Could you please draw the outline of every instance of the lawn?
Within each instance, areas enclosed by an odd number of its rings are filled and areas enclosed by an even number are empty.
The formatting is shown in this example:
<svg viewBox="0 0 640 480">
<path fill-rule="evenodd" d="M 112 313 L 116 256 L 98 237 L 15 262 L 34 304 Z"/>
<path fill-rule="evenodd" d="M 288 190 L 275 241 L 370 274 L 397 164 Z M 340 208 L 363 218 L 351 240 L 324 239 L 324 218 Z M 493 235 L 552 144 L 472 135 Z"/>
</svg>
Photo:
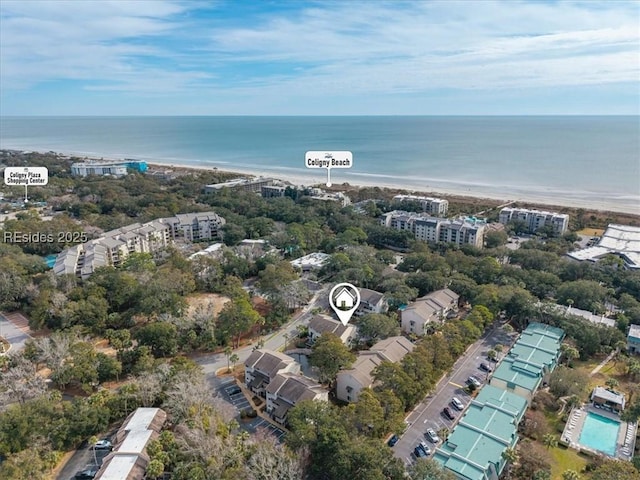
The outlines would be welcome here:
<svg viewBox="0 0 640 480">
<path fill-rule="evenodd" d="M 576 471 L 581 475 L 582 480 L 587 480 L 591 477 L 589 474 L 583 471 L 589 460 L 585 457 L 580 455 L 577 451 L 560 446 L 549 449 L 549 451 L 551 458 L 551 474 L 552 480 L 561 480 L 563 472 L 569 469 Z"/>
</svg>

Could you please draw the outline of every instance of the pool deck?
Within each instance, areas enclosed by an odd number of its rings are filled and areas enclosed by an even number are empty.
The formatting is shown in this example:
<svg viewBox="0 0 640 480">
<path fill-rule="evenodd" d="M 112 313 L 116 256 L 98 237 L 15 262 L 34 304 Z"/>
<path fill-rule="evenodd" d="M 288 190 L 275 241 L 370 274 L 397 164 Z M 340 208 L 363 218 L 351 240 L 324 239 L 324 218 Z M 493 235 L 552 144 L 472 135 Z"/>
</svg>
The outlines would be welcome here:
<svg viewBox="0 0 640 480">
<path fill-rule="evenodd" d="M 581 407 L 573 409 L 570 413 L 568 419 L 561 437 L 561 442 L 574 449 L 604 455 L 604 453 L 585 446 L 579 443 L 579 439 L 588 413 L 589 412 L 620 422 L 620 427 L 616 447 L 616 453 L 615 458 L 630 461 L 633 456 L 637 431 L 637 423 L 631 423 L 623 422 L 618 415 L 589 405 L 586 405 Z"/>
</svg>

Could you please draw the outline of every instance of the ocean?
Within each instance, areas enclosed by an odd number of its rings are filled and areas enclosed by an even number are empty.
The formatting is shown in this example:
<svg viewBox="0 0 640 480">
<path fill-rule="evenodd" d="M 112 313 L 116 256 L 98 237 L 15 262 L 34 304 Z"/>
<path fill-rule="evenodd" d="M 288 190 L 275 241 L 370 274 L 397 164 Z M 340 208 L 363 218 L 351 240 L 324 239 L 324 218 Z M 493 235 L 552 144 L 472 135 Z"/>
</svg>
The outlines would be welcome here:
<svg viewBox="0 0 640 480">
<path fill-rule="evenodd" d="M 310 150 L 348 150 L 353 152 L 353 168 L 331 171 L 332 182 L 338 184 L 396 186 L 410 190 L 461 194 L 640 213 L 640 116 L 533 116 L 449 117 L 445 116 L 279 117 L 203 117 L 0 117 L 0 148 L 71 153 L 101 158 L 132 158 L 156 163 L 179 164 L 269 174 L 277 177 L 304 179 L 318 183 L 326 180 L 326 171 L 304 168 L 304 153 Z"/>
</svg>

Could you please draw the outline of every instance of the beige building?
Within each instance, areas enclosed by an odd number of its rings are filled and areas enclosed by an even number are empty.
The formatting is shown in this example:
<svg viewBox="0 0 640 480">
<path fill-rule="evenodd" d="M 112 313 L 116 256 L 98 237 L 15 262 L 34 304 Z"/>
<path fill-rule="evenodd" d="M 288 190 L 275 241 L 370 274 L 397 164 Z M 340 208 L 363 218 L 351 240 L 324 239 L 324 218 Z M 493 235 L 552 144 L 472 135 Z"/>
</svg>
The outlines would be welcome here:
<svg viewBox="0 0 640 480">
<path fill-rule="evenodd" d="M 499 223 L 506 224 L 513 221 L 523 221 L 531 233 L 532 233 L 545 226 L 551 226 L 554 232 L 558 235 L 562 235 L 567 231 L 569 222 L 569 215 L 552 212 L 520 208 L 505 207 L 500 211 L 499 218 Z"/>
<path fill-rule="evenodd" d="M 245 362 L 245 383 L 248 389 L 258 396 L 265 397 L 267 387 L 278 374 L 290 373 L 297 374 L 300 372 L 300 366 L 293 358 L 279 352 L 263 349 L 257 349 L 251 353 Z"/>
<path fill-rule="evenodd" d="M 414 334 L 420 336 L 424 335 L 428 324 L 434 322 L 442 322 L 448 317 L 455 315 L 458 311 L 458 303 L 459 297 L 456 293 L 449 289 L 443 289 L 431 293 L 423 297 L 417 299 L 403 310 L 400 313 L 402 331 L 409 334 Z"/>
<path fill-rule="evenodd" d="M 344 344 L 349 345 L 355 340 L 356 334 L 356 327 L 350 324 L 344 325 L 339 321 L 337 321 L 326 315 L 314 315 L 310 320 L 308 326 L 308 342 L 311 344 L 315 343 L 320 336 L 325 333 L 331 333 L 337 336 Z"/>
<path fill-rule="evenodd" d="M 444 217 L 447 215 L 449 203 L 447 200 L 438 198 L 410 195 L 397 195 L 393 197 L 393 201 L 404 202 L 415 202 L 420 204 L 425 212 L 438 217 Z"/>
<path fill-rule="evenodd" d="M 336 397 L 343 401 L 352 403 L 358 401 L 360 392 L 364 389 L 372 387 L 374 381 L 372 373 L 374 369 L 384 361 L 395 363 L 401 361 L 405 355 L 413 350 L 414 344 L 404 337 L 399 336 L 387 338 L 376 343 L 369 351 L 361 351 L 353 365 L 350 369 L 340 371 L 337 376 L 336 381 Z"/>
<path fill-rule="evenodd" d="M 360 303 L 354 313 L 355 316 L 360 316 L 372 313 L 383 313 L 387 311 L 388 307 L 387 301 L 382 293 L 372 290 L 364 288 L 359 288 L 360 296 Z"/>
<path fill-rule="evenodd" d="M 284 425 L 287 419 L 288 411 L 298 403 L 304 400 L 309 400 L 328 401 L 328 391 L 318 383 L 313 380 L 303 376 L 290 373 L 285 373 L 276 375 L 266 388 L 266 412 L 277 422 Z"/>
</svg>

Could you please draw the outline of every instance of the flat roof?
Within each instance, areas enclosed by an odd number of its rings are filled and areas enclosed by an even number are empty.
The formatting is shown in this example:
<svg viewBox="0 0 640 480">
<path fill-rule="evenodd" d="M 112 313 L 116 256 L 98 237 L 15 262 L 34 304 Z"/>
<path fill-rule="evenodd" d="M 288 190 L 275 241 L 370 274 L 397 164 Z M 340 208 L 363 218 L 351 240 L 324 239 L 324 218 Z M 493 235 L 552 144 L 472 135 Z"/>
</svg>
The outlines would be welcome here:
<svg viewBox="0 0 640 480">
<path fill-rule="evenodd" d="M 129 453 L 134 453 L 138 454 L 143 452 L 153 433 L 153 430 L 132 430 L 127 435 L 122 443 L 118 448 L 118 452 Z"/>
<path fill-rule="evenodd" d="M 594 389 L 591 396 L 592 401 L 594 397 L 596 397 L 612 403 L 619 404 L 624 406 L 625 402 L 625 396 L 617 392 L 599 386 Z"/>
<path fill-rule="evenodd" d="M 632 324 L 629 329 L 628 338 L 634 338 L 640 340 L 640 325 Z"/>
<path fill-rule="evenodd" d="M 142 408 L 138 408 L 130 419 L 123 427 L 126 430 L 132 431 L 139 430 L 147 430 L 160 410 L 159 408 Z"/>
<path fill-rule="evenodd" d="M 128 479 L 132 471 L 135 467 L 139 457 L 137 454 L 115 454 L 110 460 L 108 464 L 99 477 L 100 480 L 124 480 Z"/>
<path fill-rule="evenodd" d="M 605 255 L 610 254 L 616 254 L 622 256 L 627 266 L 633 269 L 640 269 L 640 227 L 616 224 L 610 224 L 604 232 L 597 245 L 573 252 L 567 253 L 568 256 L 577 260 L 584 260 L 595 261 Z"/>
</svg>

